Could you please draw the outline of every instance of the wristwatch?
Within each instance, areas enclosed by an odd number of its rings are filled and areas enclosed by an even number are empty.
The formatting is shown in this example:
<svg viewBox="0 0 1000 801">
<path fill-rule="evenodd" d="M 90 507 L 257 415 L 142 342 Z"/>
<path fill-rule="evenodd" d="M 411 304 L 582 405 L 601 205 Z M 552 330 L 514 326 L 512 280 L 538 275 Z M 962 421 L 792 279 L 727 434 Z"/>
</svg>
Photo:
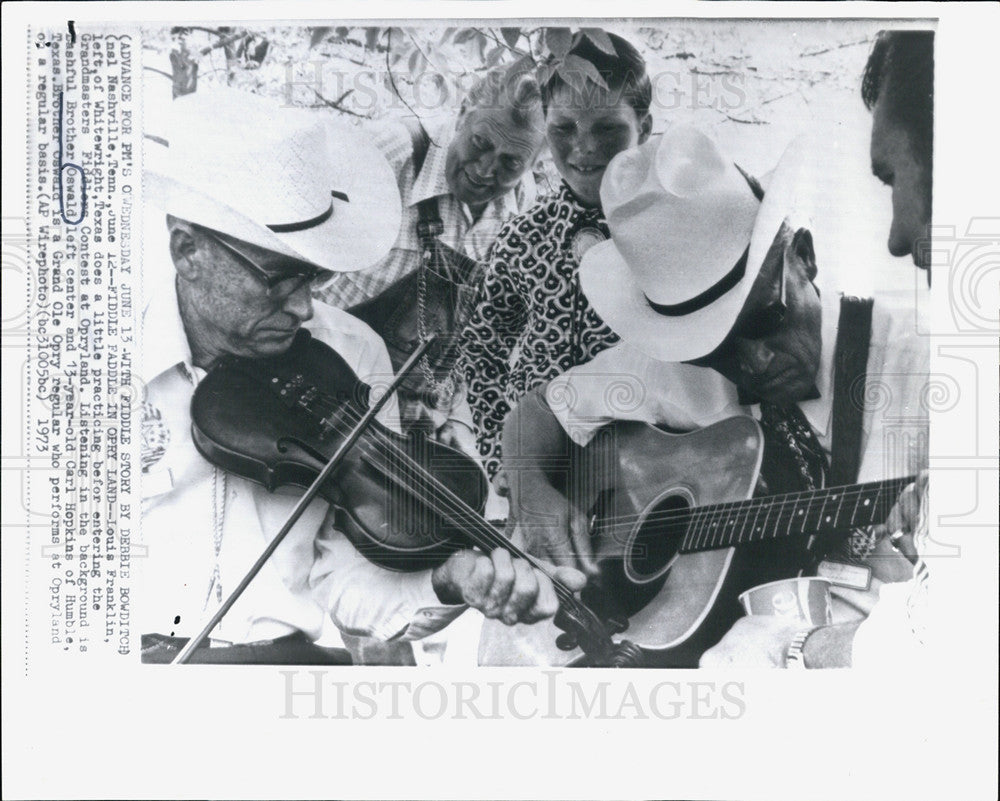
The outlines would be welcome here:
<svg viewBox="0 0 1000 801">
<path fill-rule="evenodd" d="M 793 637 L 785 653 L 784 667 L 788 669 L 806 669 L 803 650 L 806 640 L 817 628 L 811 628 L 799 631 Z"/>
</svg>

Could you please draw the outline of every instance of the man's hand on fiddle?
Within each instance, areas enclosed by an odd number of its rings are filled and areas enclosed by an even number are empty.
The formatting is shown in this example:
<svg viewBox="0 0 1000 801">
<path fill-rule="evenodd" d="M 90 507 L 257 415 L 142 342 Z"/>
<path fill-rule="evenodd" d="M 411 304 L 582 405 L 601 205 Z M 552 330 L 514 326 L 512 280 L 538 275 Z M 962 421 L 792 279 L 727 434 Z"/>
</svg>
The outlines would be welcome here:
<svg viewBox="0 0 1000 801">
<path fill-rule="evenodd" d="M 488 618 L 501 620 L 509 626 L 519 622 L 532 623 L 553 617 L 559 609 L 559 601 L 549 577 L 522 559 L 514 558 L 504 549 L 498 548 L 489 555 L 470 550 L 462 550 L 452 554 L 446 562 L 432 572 L 433 587 L 442 603 L 453 604 L 463 603 L 482 612 Z M 571 568 L 553 566 L 552 575 L 571 591 L 576 592 L 582 589 L 585 583 L 584 575 Z"/>
</svg>

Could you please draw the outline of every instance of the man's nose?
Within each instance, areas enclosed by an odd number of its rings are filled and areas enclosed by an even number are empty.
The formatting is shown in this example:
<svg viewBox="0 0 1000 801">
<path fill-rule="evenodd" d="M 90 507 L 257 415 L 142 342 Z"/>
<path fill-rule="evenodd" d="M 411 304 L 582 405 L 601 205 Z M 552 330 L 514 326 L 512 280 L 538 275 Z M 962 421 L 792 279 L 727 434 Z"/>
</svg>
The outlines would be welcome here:
<svg viewBox="0 0 1000 801">
<path fill-rule="evenodd" d="M 912 243 L 908 237 L 900 230 L 901 227 L 894 222 L 891 227 L 887 245 L 890 254 L 896 257 L 911 255 L 912 251 Z"/>
<path fill-rule="evenodd" d="M 488 152 L 481 155 L 475 162 L 475 171 L 478 178 L 484 180 L 492 180 L 495 176 L 497 160 L 494 152 Z"/>
<path fill-rule="evenodd" d="M 314 314 L 312 297 L 311 292 L 311 283 L 307 282 L 289 295 L 286 298 L 282 308 L 287 313 L 296 317 L 299 321 L 303 323 L 311 319 Z"/>
<path fill-rule="evenodd" d="M 740 343 L 739 350 L 739 357 L 740 367 L 743 372 L 753 375 L 758 375 L 765 372 L 775 356 L 774 352 L 762 342 L 755 340 L 747 340 Z"/>
</svg>

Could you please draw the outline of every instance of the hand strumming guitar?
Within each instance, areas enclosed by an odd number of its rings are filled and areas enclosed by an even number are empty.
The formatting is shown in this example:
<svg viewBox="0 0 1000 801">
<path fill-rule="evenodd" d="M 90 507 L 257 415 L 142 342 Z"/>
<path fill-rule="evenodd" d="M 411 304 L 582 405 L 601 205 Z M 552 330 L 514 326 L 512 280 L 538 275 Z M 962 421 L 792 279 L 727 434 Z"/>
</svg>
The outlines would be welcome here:
<svg viewBox="0 0 1000 801">
<path fill-rule="evenodd" d="M 550 474 L 557 471 L 567 475 L 572 468 L 571 457 L 576 449 L 547 405 L 542 389 L 527 393 L 507 417 L 503 434 L 504 470 L 509 491 L 510 516 L 524 538 L 526 550 L 557 565 L 575 567 L 591 577 L 597 574 L 586 513 L 572 498 L 568 498 L 553 485 Z"/>
</svg>

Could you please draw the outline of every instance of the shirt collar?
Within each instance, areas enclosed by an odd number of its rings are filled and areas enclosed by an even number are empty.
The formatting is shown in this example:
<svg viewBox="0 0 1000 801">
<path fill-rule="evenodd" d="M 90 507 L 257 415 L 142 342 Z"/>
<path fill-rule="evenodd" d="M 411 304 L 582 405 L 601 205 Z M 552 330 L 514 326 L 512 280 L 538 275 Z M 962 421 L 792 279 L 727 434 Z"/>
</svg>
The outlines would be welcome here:
<svg viewBox="0 0 1000 801">
<path fill-rule="evenodd" d="M 450 194 L 446 176 L 446 161 L 448 149 L 455 135 L 454 120 L 426 127 L 430 141 L 420 173 L 416 175 L 410 197 L 410 206 L 415 205 L 425 200 Z"/>
<path fill-rule="evenodd" d="M 431 140 L 420 172 L 415 178 L 409 201 L 409 206 L 415 206 L 422 201 L 438 197 L 446 197 L 451 195 L 446 176 L 446 163 L 448 150 L 456 134 L 456 120 L 450 120 L 427 126 L 427 132 Z M 516 191 L 512 189 L 500 197 L 490 202 L 486 208 L 494 210 L 494 216 L 502 220 L 519 213 Z M 472 219 L 472 215 L 466 204 L 460 203 L 467 218 Z"/>
<path fill-rule="evenodd" d="M 566 182 L 563 180 L 560 182 L 557 194 L 559 201 L 566 204 L 571 208 L 573 215 L 577 216 L 582 215 L 603 216 L 600 207 L 592 206 L 586 206 L 582 204 Z"/>
</svg>

